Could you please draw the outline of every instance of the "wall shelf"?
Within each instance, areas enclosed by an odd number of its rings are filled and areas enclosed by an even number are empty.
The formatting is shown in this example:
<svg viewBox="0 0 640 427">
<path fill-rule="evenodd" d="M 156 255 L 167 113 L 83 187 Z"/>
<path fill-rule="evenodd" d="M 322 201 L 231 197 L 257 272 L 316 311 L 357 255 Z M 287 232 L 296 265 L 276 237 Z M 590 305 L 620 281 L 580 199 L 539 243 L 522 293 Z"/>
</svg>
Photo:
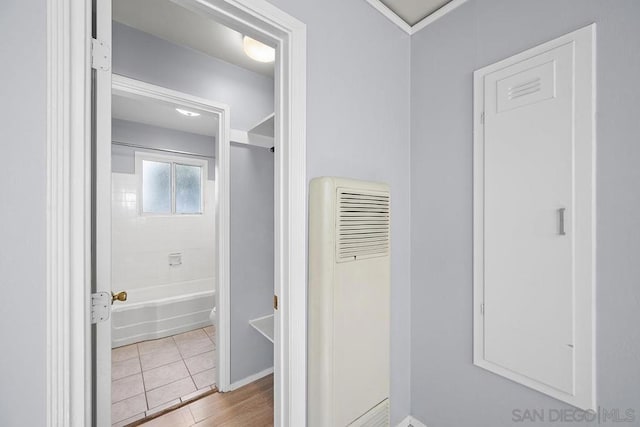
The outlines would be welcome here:
<svg viewBox="0 0 640 427">
<path fill-rule="evenodd" d="M 254 319 L 249 321 L 249 324 L 271 342 L 274 343 L 274 315 L 272 314 L 266 316 Z"/>
<path fill-rule="evenodd" d="M 230 129 L 230 138 L 231 142 L 258 146 L 266 148 L 270 148 L 274 146 L 274 123 L 275 113 L 272 113 L 264 118 L 249 130 L 245 131 L 234 129 Z"/>
<path fill-rule="evenodd" d="M 274 136 L 275 117 L 275 113 L 271 113 L 251 128 L 251 129 L 247 132 L 251 134 L 264 136 L 273 138 Z"/>
</svg>

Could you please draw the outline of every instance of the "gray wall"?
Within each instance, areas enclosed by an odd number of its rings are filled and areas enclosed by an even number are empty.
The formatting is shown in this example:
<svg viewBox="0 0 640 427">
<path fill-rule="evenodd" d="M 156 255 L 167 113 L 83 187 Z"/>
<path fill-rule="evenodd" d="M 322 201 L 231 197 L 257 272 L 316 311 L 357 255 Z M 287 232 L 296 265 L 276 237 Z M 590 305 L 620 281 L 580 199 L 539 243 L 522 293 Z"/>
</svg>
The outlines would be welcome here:
<svg viewBox="0 0 640 427">
<path fill-rule="evenodd" d="M 412 40 L 411 165 L 412 199 L 412 300 L 411 413 L 431 427 L 463 426 L 486 427 L 512 426 L 512 409 L 569 408 L 560 402 L 472 365 L 472 71 L 593 22 L 597 23 L 597 256 L 597 383 L 598 405 L 608 408 L 635 408 L 636 422 L 628 425 L 640 426 L 640 246 L 640 102 L 640 25 L 640 2 L 633 0 L 472 0 L 415 35 Z"/>
<path fill-rule="evenodd" d="M 274 111 L 274 87 L 272 78 L 252 72 L 191 49 L 185 48 L 119 23 L 113 21 L 113 72 L 122 75 L 222 103 L 227 104 L 231 111 L 230 120 L 232 129 L 248 130 Z"/>
<path fill-rule="evenodd" d="M 45 425 L 46 393 L 45 365 L 46 361 L 45 286 L 46 158 L 46 3 L 15 0 L 3 0 L 0 4 L 0 55 L 2 62 L 0 70 L 0 132 L 3 166 L 0 170 L 0 198 L 2 205 L 0 212 L 0 282 L 3 302 L 0 311 L 0 340 L 2 347 L 0 354 L 0 426 Z"/>
<path fill-rule="evenodd" d="M 231 345 L 231 383 L 235 382 L 268 368 L 273 367 L 273 344 L 248 324 L 249 320 L 273 314 L 274 274 L 274 154 L 267 149 L 240 144 L 232 144 L 230 155 L 230 291 L 231 311 L 230 315 Z"/>
<path fill-rule="evenodd" d="M 390 185 L 392 201 L 391 308 L 391 389 L 392 422 L 397 423 L 409 414 L 410 374 L 410 178 L 409 115 L 410 77 L 410 37 L 363 0 L 272 0 L 272 3 L 304 22 L 307 26 L 308 67 L 307 122 L 307 169 L 308 179 L 319 176 L 339 176 L 386 182 Z"/>
<path fill-rule="evenodd" d="M 409 137 L 410 123 L 409 101 L 410 97 L 410 38 L 363 0 L 327 0 L 322 2 L 309 0 L 272 0 L 273 4 L 307 24 L 308 67 L 307 122 L 307 180 L 317 176 L 332 175 L 387 182 L 391 187 L 393 206 L 392 221 L 393 243 L 392 249 L 391 342 L 391 380 L 392 422 L 398 422 L 410 412 L 410 187 L 410 141 Z M 165 52 L 159 45 L 167 43 L 149 35 L 132 34 L 135 30 L 114 23 L 114 72 L 140 79 L 140 70 L 144 70 L 144 80 L 213 99 L 220 92 L 214 91 L 210 84 L 203 84 L 211 75 L 199 67 L 206 61 L 190 62 L 193 52 L 189 52 L 189 67 L 184 66 L 188 53 L 176 52 L 167 64 L 159 65 L 157 52 Z M 244 114 L 231 104 L 232 128 L 245 129 L 258 120 L 245 120 L 243 125 L 235 123 L 234 114 Z M 186 69 L 189 77 L 177 79 Z M 124 38 L 118 54 L 119 37 Z"/>
<path fill-rule="evenodd" d="M 120 119 L 112 119 L 112 141 L 139 145 L 150 148 L 157 148 L 174 150 L 199 154 L 201 156 L 208 156 L 208 179 L 213 180 L 215 176 L 215 159 L 211 159 L 215 154 L 215 137 L 174 130 Z M 142 151 L 163 154 L 162 152 L 153 150 L 142 150 L 138 148 L 133 148 L 112 143 L 112 172 L 135 174 L 135 151 Z"/>
<path fill-rule="evenodd" d="M 306 23 L 308 31 L 308 94 L 307 111 L 308 179 L 322 175 L 337 175 L 388 182 L 393 193 L 392 308 L 392 420 L 397 423 L 409 413 L 410 373 L 410 199 L 409 154 L 410 38 L 362 0 L 272 0 L 273 4 Z M 20 200 L 8 210 L 0 210 L 1 223 L 16 225 L 9 228 L 3 226 L 1 243 L 3 282 L 16 286 L 5 286 L 13 304 L 0 311 L 2 325 L 22 325 L 14 333 L 3 326 L 2 337 L 13 339 L 14 345 L 3 351 L 1 368 L 4 380 L 0 383 L 2 425 L 21 425 L 25 413 L 33 417 L 28 424 L 43 425 L 45 413 L 45 325 L 44 321 L 45 287 L 45 163 L 46 4 L 6 0 L 0 3 L 2 58 L 12 58 L 0 68 L 3 108 L 11 119 L 2 129 L 8 167 L 2 170 L 4 182 L 15 182 L 15 187 L 3 188 L 8 200 Z M 142 75 L 122 64 L 130 60 L 152 73 L 149 82 L 216 99 L 219 92 L 196 83 L 197 71 L 171 60 L 166 71 L 156 62 L 155 49 L 140 52 L 138 59 L 125 41 L 119 52 L 114 52 L 114 71 L 137 79 Z M 15 176 L 26 170 L 29 174 L 17 182 Z M 30 367 L 26 371 L 13 369 L 26 363 Z M 114 49 L 121 42 L 116 31 Z M 261 111 L 254 116 L 262 117 L 271 111 Z M 243 122 L 232 125 L 242 130 Z M 254 124 L 247 119 L 244 126 Z M 22 348 L 30 348 L 26 355 Z"/>
<path fill-rule="evenodd" d="M 392 248 L 391 341 L 391 380 L 392 422 L 398 422 L 410 412 L 410 194 L 410 103 L 410 37 L 362 0 L 271 0 L 274 5 L 304 22 L 307 26 L 308 67 L 307 84 L 307 178 L 325 175 L 331 175 L 386 182 L 391 186 L 393 204 L 392 222 L 393 244 Z M 160 49 L 158 39 L 147 36 L 134 39 L 127 29 L 114 28 L 114 71 L 136 78 L 142 69 L 147 81 L 214 99 L 219 92 L 203 81 L 212 74 L 198 69 L 201 60 L 186 68 L 186 53 L 175 53 L 165 67 L 158 63 Z M 234 123 L 234 114 L 243 114 L 231 103 L 232 127 L 243 129 L 241 124 Z M 124 38 L 118 54 L 119 31 Z M 246 120 L 243 125 L 252 125 L 255 120 Z"/>
</svg>

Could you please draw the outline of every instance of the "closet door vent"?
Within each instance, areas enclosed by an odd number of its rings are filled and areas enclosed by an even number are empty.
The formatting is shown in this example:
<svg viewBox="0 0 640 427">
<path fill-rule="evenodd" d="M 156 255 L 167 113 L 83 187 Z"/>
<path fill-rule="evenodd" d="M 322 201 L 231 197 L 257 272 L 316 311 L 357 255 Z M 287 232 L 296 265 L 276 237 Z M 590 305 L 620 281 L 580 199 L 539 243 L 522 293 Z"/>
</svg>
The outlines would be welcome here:
<svg viewBox="0 0 640 427">
<path fill-rule="evenodd" d="M 388 192 L 367 191 L 359 189 L 338 188 L 337 193 L 336 232 L 337 236 L 336 243 L 336 253 L 338 262 L 354 261 L 359 259 L 383 256 L 388 256 L 390 248 L 390 201 Z"/>
</svg>

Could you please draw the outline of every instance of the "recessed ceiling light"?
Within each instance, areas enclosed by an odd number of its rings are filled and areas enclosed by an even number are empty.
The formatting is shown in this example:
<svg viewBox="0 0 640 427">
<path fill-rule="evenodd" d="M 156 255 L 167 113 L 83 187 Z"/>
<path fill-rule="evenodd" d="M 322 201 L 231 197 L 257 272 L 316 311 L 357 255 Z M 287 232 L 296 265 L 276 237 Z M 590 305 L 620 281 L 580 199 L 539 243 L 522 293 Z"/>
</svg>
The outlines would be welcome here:
<svg viewBox="0 0 640 427">
<path fill-rule="evenodd" d="M 275 58 L 275 49 L 265 44 L 247 36 L 244 36 L 243 41 L 243 48 L 245 53 L 252 59 L 259 62 L 267 63 L 274 62 Z"/>
<path fill-rule="evenodd" d="M 195 117 L 200 116 L 200 113 L 195 112 L 179 108 L 176 108 L 176 111 L 183 115 L 190 117 Z"/>
</svg>

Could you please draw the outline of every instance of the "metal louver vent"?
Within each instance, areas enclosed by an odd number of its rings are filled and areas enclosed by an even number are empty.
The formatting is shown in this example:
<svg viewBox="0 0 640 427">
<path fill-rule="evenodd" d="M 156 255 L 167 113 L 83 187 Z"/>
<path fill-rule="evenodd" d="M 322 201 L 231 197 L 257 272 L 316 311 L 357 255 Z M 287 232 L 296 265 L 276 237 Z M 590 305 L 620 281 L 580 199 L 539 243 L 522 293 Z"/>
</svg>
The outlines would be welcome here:
<svg viewBox="0 0 640 427">
<path fill-rule="evenodd" d="M 386 399 L 376 406 L 348 426 L 350 427 L 389 427 L 390 423 L 390 413 L 389 400 Z"/>
<path fill-rule="evenodd" d="M 519 84 L 513 87 L 509 87 L 508 95 L 510 100 L 535 93 L 541 91 L 541 80 L 539 77 L 524 83 Z"/>
<path fill-rule="evenodd" d="M 336 220 L 337 232 L 337 262 L 350 261 L 365 258 L 384 256 L 388 255 L 390 246 L 390 202 L 388 193 L 344 188 L 338 188 L 337 216 Z"/>
</svg>

